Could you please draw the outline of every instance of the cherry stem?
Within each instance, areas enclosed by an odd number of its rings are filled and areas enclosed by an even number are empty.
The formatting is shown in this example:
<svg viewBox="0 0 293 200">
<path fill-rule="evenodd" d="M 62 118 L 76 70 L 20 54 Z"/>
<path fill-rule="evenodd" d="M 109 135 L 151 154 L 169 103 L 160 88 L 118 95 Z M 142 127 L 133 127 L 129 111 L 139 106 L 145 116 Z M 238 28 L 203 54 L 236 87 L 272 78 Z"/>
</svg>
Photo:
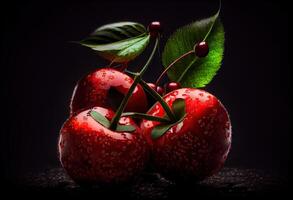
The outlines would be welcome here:
<svg viewBox="0 0 293 200">
<path fill-rule="evenodd" d="M 145 81 L 141 80 L 140 79 L 140 83 L 143 88 L 151 95 L 160 103 L 167 114 L 170 120 L 172 121 L 176 121 L 176 118 L 174 114 L 168 105 L 161 96 L 148 85 Z"/>
<path fill-rule="evenodd" d="M 183 72 L 177 80 L 177 82 L 180 82 L 183 78 L 189 69 L 196 61 L 198 57 L 194 57 L 191 63 L 187 66 Z"/>
<path fill-rule="evenodd" d="M 108 68 L 112 67 L 115 62 L 116 61 L 112 60 L 107 67 L 110 67 Z"/>
<path fill-rule="evenodd" d="M 118 123 L 123 112 L 135 88 L 140 81 L 142 76 L 151 62 L 157 49 L 159 41 L 159 40 L 158 36 L 155 41 L 155 44 L 151 53 L 146 63 L 139 73 L 136 76 L 135 74 L 134 80 L 131 86 L 128 91 L 128 92 L 123 99 L 120 105 L 111 121 L 110 127 L 108 127 L 112 130 L 116 130 Z"/>
<path fill-rule="evenodd" d="M 144 119 L 152 121 L 156 121 L 166 123 L 170 122 L 170 120 L 166 118 L 158 117 L 150 115 L 144 114 L 145 113 L 130 112 L 126 112 L 121 115 L 122 116 L 130 116 L 134 118 Z"/>
<path fill-rule="evenodd" d="M 158 85 L 158 84 L 167 71 L 178 62 L 189 55 L 193 54 L 194 52 L 194 50 L 191 50 L 187 52 L 182 55 L 176 59 L 170 64 L 166 67 L 166 68 L 161 74 L 157 80 L 155 84 Z"/>
<path fill-rule="evenodd" d="M 217 12 L 214 16 L 214 19 L 211 26 L 210 27 L 203 40 L 201 41 L 206 41 L 206 40 L 211 32 L 216 21 L 219 15 L 221 8 L 221 0 L 219 2 L 219 8 Z M 188 71 L 190 67 L 192 67 L 193 64 L 197 61 L 198 57 L 199 56 L 195 56 L 191 62 L 185 69 L 184 71 L 177 80 L 177 82 L 180 82 Z M 197 45 L 196 43 L 195 45 Z"/>
<path fill-rule="evenodd" d="M 122 72 L 128 67 L 128 65 L 126 61 L 125 63 L 121 63 L 123 64 L 118 68 L 116 69 Z"/>
</svg>

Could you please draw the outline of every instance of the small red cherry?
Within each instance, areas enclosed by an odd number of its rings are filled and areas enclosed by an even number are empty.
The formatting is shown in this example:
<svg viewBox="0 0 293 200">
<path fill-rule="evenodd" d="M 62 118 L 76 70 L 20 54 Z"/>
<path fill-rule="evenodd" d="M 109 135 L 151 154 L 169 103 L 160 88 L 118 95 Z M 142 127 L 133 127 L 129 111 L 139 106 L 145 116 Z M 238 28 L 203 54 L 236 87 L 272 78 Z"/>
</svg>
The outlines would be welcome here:
<svg viewBox="0 0 293 200">
<path fill-rule="evenodd" d="M 152 37 L 156 37 L 161 31 L 161 23 L 158 21 L 153 21 L 153 23 L 152 21 L 148 27 L 148 29 Z"/>
<path fill-rule="evenodd" d="M 157 86 L 156 88 L 156 92 L 162 96 L 163 96 L 164 92 L 164 90 L 161 86 Z"/>
<path fill-rule="evenodd" d="M 148 86 L 152 88 L 152 89 L 156 91 L 156 85 L 153 83 L 147 83 Z"/>
<path fill-rule="evenodd" d="M 209 52 L 209 48 L 208 44 L 204 41 L 201 42 L 196 44 L 194 49 L 196 56 L 201 57 L 205 57 Z"/>
<path fill-rule="evenodd" d="M 166 94 L 174 90 L 181 88 L 181 84 L 178 82 L 170 82 L 168 83 L 167 83 L 164 85 L 165 91 Z"/>
<path fill-rule="evenodd" d="M 162 96 L 164 93 L 164 89 L 160 86 L 158 86 L 153 83 L 148 83 L 146 84 Z"/>
</svg>

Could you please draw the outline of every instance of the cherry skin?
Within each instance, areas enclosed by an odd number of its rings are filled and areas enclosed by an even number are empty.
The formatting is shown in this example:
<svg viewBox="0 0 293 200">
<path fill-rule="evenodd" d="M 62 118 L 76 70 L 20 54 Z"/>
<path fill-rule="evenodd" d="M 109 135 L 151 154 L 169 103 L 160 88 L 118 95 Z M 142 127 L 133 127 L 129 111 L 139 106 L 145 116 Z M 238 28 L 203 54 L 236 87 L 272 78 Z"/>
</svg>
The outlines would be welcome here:
<svg viewBox="0 0 293 200">
<path fill-rule="evenodd" d="M 131 118 L 127 117 L 122 117 L 119 123 L 122 124 L 135 126 L 136 130 L 130 133 L 126 132 L 118 132 L 110 130 L 94 120 L 89 114 L 91 110 L 86 110 L 69 118 L 64 124 L 60 131 L 60 136 L 58 145 L 61 164 L 72 179 L 78 183 L 89 184 L 97 184 L 95 183 L 107 184 L 120 183 L 129 181 L 143 170 L 148 159 L 148 155 L 149 153 L 147 145 L 140 132 L 140 130 Z M 92 109 L 101 114 L 110 120 L 114 117 L 114 112 L 108 109 L 100 107 L 96 107 Z"/>
<path fill-rule="evenodd" d="M 171 82 L 167 83 L 164 85 L 165 91 L 166 94 L 174 90 L 179 89 L 181 88 L 181 84 L 178 82 Z"/>
<path fill-rule="evenodd" d="M 156 88 L 156 92 L 162 96 L 164 95 L 164 90 L 161 86 L 157 86 Z"/>
<path fill-rule="evenodd" d="M 127 75 L 117 70 L 110 68 L 101 68 L 90 73 L 79 81 L 75 87 L 71 100 L 70 106 L 71 114 L 77 113 L 77 112 L 97 106 L 108 108 L 115 110 L 118 108 L 123 98 L 126 94 L 133 83 L 133 79 Z M 125 108 L 125 112 L 145 112 L 147 109 L 147 99 L 145 93 L 143 89 L 140 85 L 137 85 Z"/>
<path fill-rule="evenodd" d="M 153 83 L 147 83 L 148 86 L 152 88 L 152 89 L 156 91 L 157 86 Z"/>
<path fill-rule="evenodd" d="M 173 126 L 164 134 L 160 137 L 156 139 L 151 139 L 151 132 L 154 127 L 161 123 L 144 119 L 141 123 L 141 130 L 152 150 L 154 165 L 160 173 L 169 178 L 178 181 L 197 180 L 201 180 L 219 171 L 223 165 L 227 157 L 231 144 L 231 125 L 227 111 L 218 99 L 214 96 L 203 90 L 188 88 L 183 88 L 170 92 L 162 98 L 171 106 L 175 99 L 181 98 L 185 100 L 186 108 L 186 115 L 183 121 Z M 158 102 L 146 113 L 154 116 L 163 117 L 166 113 Z"/>
<path fill-rule="evenodd" d="M 162 96 L 164 93 L 164 89 L 160 86 L 158 86 L 153 83 L 147 83 L 149 87 L 150 87 Z"/>
<path fill-rule="evenodd" d="M 209 47 L 207 43 L 203 41 L 204 42 L 201 42 L 195 45 L 195 50 L 194 48 L 195 54 L 195 55 L 199 57 L 203 57 L 207 56 L 207 55 L 209 52 Z"/>
<path fill-rule="evenodd" d="M 159 21 L 154 21 L 153 23 L 152 21 L 148 27 L 148 29 L 150 33 L 151 37 L 155 37 L 162 31 L 161 24 Z"/>
</svg>

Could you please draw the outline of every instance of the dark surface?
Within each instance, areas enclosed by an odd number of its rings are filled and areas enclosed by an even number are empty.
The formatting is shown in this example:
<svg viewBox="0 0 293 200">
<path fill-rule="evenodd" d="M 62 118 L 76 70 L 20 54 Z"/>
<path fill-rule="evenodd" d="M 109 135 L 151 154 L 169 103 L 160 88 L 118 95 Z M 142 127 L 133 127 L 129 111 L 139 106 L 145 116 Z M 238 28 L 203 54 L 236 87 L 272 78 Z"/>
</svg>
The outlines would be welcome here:
<svg viewBox="0 0 293 200">
<path fill-rule="evenodd" d="M 275 195 L 281 196 L 286 194 L 288 188 L 285 179 L 275 176 L 268 175 L 268 172 L 251 169 L 223 168 L 218 174 L 198 183 L 193 183 L 177 184 L 164 178 L 157 173 L 145 173 L 131 184 L 126 185 L 113 188 L 107 188 L 98 186 L 86 187 L 82 187 L 74 183 L 66 174 L 62 168 L 53 168 L 38 174 L 29 174 L 24 180 L 25 187 L 24 192 L 32 192 L 36 193 L 49 192 L 48 194 L 59 194 L 73 196 L 95 195 L 97 197 L 102 197 L 112 198 L 119 197 L 135 199 L 160 199 L 179 198 L 183 195 L 186 198 L 193 199 L 199 196 L 236 197 L 267 196 Z"/>
</svg>

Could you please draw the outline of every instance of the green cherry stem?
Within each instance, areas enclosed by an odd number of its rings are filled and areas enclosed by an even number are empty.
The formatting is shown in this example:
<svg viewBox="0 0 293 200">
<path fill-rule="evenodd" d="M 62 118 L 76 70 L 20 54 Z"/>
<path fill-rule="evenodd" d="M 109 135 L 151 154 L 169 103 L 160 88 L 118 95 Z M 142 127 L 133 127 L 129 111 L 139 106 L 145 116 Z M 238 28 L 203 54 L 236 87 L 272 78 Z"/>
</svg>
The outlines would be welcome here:
<svg viewBox="0 0 293 200">
<path fill-rule="evenodd" d="M 139 81 L 141 82 L 139 82 L 144 89 L 151 95 L 160 103 L 167 114 L 170 120 L 172 121 L 176 121 L 176 118 L 174 114 L 168 105 L 161 96 L 148 85 L 145 81 L 141 80 Z"/>
<path fill-rule="evenodd" d="M 126 103 L 127 105 L 129 99 L 138 83 L 140 78 L 140 75 L 136 76 L 135 75 L 134 81 L 129 89 L 128 93 L 126 95 L 123 99 L 119 107 L 111 121 L 110 127 L 108 127 L 112 130 L 114 130 L 116 129 L 120 118 L 122 113 L 123 113 L 123 111 L 126 106 Z"/>
<path fill-rule="evenodd" d="M 120 67 L 116 68 L 117 70 L 122 72 L 125 71 L 126 68 L 127 70 L 128 64 L 127 62 L 123 63 L 122 63 Z"/>
<path fill-rule="evenodd" d="M 174 60 L 171 64 L 168 65 L 158 78 L 159 79 L 157 79 L 155 84 L 158 85 L 160 81 L 167 71 L 178 62 L 184 58 L 192 54 L 194 54 L 194 50 L 191 50 L 187 52 L 182 55 Z"/>
<path fill-rule="evenodd" d="M 122 116 L 130 116 L 134 118 L 145 119 L 153 121 L 156 121 L 166 123 L 170 122 L 170 120 L 169 119 L 153 116 L 142 113 L 132 112 L 126 112 L 121 115 Z"/>
<path fill-rule="evenodd" d="M 135 88 L 140 81 L 142 76 L 151 62 L 157 49 L 159 41 L 159 40 L 158 36 L 155 41 L 155 44 L 150 56 L 149 57 L 146 63 L 139 73 L 134 76 L 134 80 L 131 86 L 128 91 L 128 92 L 123 99 L 120 105 L 111 121 L 110 127 L 108 127 L 112 130 L 116 130 L 118 123 L 123 112 L 128 102 L 131 95 L 132 95 Z"/>
<path fill-rule="evenodd" d="M 195 63 L 198 58 L 199 57 L 194 57 L 191 63 L 187 66 L 183 72 L 177 80 L 177 82 L 180 82 L 191 66 Z"/>
</svg>

